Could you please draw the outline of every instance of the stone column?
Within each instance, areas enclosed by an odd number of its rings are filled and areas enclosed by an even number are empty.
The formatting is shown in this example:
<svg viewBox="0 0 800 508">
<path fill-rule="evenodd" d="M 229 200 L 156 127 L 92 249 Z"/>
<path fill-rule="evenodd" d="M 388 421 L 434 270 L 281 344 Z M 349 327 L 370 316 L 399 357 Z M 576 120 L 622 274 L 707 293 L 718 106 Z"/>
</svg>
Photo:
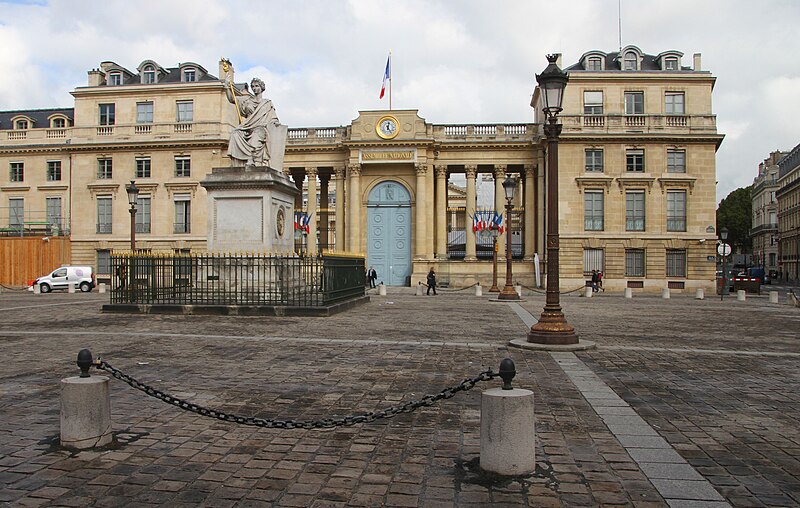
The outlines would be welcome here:
<svg viewBox="0 0 800 508">
<path fill-rule="evenodd" d="M 361 246 L 360 213 L 360 187 L 361 165 L 356 163 L 348 165 L 348 180 L 349 184 L 348 195 L 348 204 L 346 218 L 347 226 L 347 246 L 346 250 L 352 253 L 358 253 L 362 251 Z"/>
<path fill-rule="evenodd" d="M 303 188 L 303 183 L 305 178 L 305 174 L 302 170 L 298 170 L 294 169 L 296 170 L 291 170 L 291 175 L 296 187 L 300 192 L 295 198 L 295 210 L 301 211 L 303 207 L 303 198 L 302 194 Z"/>
<path fill-rule="evenodd" d="M 505 224 L 505 208 L 506 202 L 504 189 L 502 185 L 506 175 L 506 165 L 494 165 L 495 187 L 495 209 L 498 213 L 503 214 L 504 222 Z M 506 233 L 497 236 L 498 260 L 505 257 L 506 253 Z"/>
<path fill-rule="evenodd" d="M 329 215 L 328 211 L 329 205 L 329 190 L 330 172 L 329 170 L 319 171 L 320 187 L 320 222 L 319 226 L 320 232 L 320 242 L 319 247 L 320 251 L 325 251 L 329 250 Z"/>
<path fill-rule="evenodd" d="M 309 231 L 307 237 L 307 252 L 309 256 L 316 256 L 318 251 L 317 244 L 317 167 L 309 167 L 305 169 L 308 177 L 308 182 L 307 186 L 308 196 L 307 213 L 309 217 Z"/>
<path fill-rule="evenodd" d="M 346 203 L 345 180 L 346 173 L 344 167 L 336 167 L 334 170 L 336 199 L 335 216 L 335 252 L 342 252 L 346 250 L 345 239 L 345 217 Z"/>
<path fill-rule="evenodd" d="M 425 223 L 427 196 L 425 179 L 428 169 L 426 164 L 415 164 L 416 180 L 415 224 L 415 246 L 414 259 L 424 259 L 425 250 L 425 243 L 427 239 L 426 222 Z"/>
<path fill-rule="evenodd" d="M 524 165 L 523 169 L 524 179 L 522 186 L 524 189 L 523 195 L 524 217 L 524 231 L 523 235 L 524 247 L 524 259 L 531 262 L 536 251 L 535 238 L 535 219 L 535 188 L 534 169 L 533 165 Z"/>
<path fill-rule="evenodd" d="M 435 257 L 438 259 L 447 259 L 447 195 L 448 191 L 447 186 L 447 165 L 435 165 L 436 183 L 436 208 L 435 212 L 436 220 L 436 244 Z"/>
<path fill-rule="evenodd" d="M 475 234 L 472 230 L 472 221 L 476 210 L 476 185 L 477 165 L 465 165 L 466 187 L 466 199 L 465 234 L 465 260 L 476 260 L 476 239 Z"/>
</svg>

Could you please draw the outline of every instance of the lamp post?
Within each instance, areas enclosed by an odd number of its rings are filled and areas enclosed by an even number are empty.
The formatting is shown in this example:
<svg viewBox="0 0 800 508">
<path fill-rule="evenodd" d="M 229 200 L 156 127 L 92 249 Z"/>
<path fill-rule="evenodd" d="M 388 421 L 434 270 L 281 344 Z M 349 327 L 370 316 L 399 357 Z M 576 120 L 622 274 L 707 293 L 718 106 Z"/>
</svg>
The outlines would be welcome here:
<svg viewBox="0 0 800 508">
<path fill-rule="evenodd" d="M 492 238 L 493 260 L 493 270 L 492 285 L 488 292 L 495 293 L 499 293 L 500 291 L 497 285 L 497 258 L 498 248 L 497 244 L 498 230 L 492 228 L 490 231 Z"/>
<path fill-rule="evenodd" d="M 510 226 L 511 222 L 510 216 L 512 207 L 512 203 L 517 185 L 516 180 L 509 175 L 502 183 L 504 189 L 506 200 L 506 281 L 505 286 L 502 291 L 498 296 L 498 300 L 520 300 L 520 296 L 514 289 L 512 285 L 512 246 Z"/>
<path fill-rule="evenodd" d="M 126 190 L 128 197 L 128 201 L 130 205 L 131 224 L 130 235 L 130 247 L 133 253 L 135 250 L 135 225 L 136 207 L 139 191 L 135 184 L 135 181 L 132 180 L 130 184 L 126 186 Z"/>
<path fill-rule="evenodd" d="M 723 262 L 722 285 L 720 291 L 721 301 L 723 301 L 725 292 L 728 290 L 727 277 L 726 259 L 727 255 L 727 246 L 726 241 L 729 233 L 727 228 L 724 227 L 720 229 L 720 235 L 721 243 L 720 247 L 722 255 Z"/>
<path fill-rule="evenodd" d="M 538 322 L 532 326 L 527 336 L 527 342 L 542 344 L 575 344 L 579 342 L 573 327 L 568 324 L 560 306 L 559 268 L 558 177 L 558 141 L 562 128 L 557 122 L 557 117 L 562 108 L 563 93 L 569 77 L 556 65 L 557 55 L 546 55 L 549 63 L 543 73 L 535 76 L 544 102 L 543 110 L 548 122 L 544 126 L 544 132 L 547 138 L 547 247 L 547 264 L 546 303 Z"/>
</svg>

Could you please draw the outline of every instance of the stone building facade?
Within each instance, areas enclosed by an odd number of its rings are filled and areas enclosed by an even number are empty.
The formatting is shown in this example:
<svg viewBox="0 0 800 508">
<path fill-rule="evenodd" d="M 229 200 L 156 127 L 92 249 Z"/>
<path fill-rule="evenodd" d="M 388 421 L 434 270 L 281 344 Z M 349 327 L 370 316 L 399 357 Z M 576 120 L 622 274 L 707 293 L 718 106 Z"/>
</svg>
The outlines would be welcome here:
<svg viewBox="0 0 800 508">
<path fill-rule="evenodd" d="M 518 185 L 505 231 L 496 238 L 501 280 L 505 277 L 506 235 L 511 234 L 514 282 L 534 286 L 537 259 L 545 267 L 545 151 L 538 90 L 534 90 L 534 122 L 521 124 L 438 124 L 428 122 L 416 109 L 361 111 L 348 125 L 289 129 L 283 169 L 313 199 L 299 198 L 295 206 L 311 218 L 305 252 L 313 254 L 326 250 L 364 254 L 386 284 L 417 284 L 433 266 L 442 282 L 461 287 L 476 283 L 491 284 L 493 237 L 474 220 L 505 211 L 506 201 L 501 183 L 510 175 Z M 606 288 L 684 289 L 713 288 L 715 224 L 715 152 L 722 140 L 710 104 L 715 77 L 700 68 L 699 54 L 691 67 L 682 66 L 682 54 L 674 51 L 652 56 L 631 45 L 620 53 L 589 52 L 567 70 L 571 76 L 565 95 L 559 166 L 562 289 L 581 287 L 593 268 L 603 270 Z M 0 204 L 22 199 L 26 211 L 47 210 L 47 197 L 62 196 L 62 215 L 69 217 L 74 263 L 95 265 L 99 275 L 107 275 L 110 250 L 129 248 L 130 222 L 125 185 L 133 179 L 141 190 L 136 216 L 137 248 L 159 251 L 200 251 L 206 248 L 207 197 L 200 183 L 213 167 L 230 165 L 226 153 L 228 133 L 237 120 L 219 79 L 194 62 L 166 69 L 149 59 L 131 71 L 109 61 L 90 71 L 88 85 L 74 89 L 74 109 L 62 110 L 63 123 L 13 123 L 32 111 L 0 115 L 0 167 Z M 476 182 L 494 182 L 494 211 L 477 207 Z M 46 183 L 51 161 L 60 160 L 62 171 L 58 185 Z M 14 172 L 14 162 L 25 163 L 21 181 Z"/>
<path fill-rule="evenodd" d="M 779 188 L 777 192 L 779 251 L 778 250 L 779 270 L 781 277 L 794 281 L 800 280 L 800 145 L 797 145 L 778 162 L 779 171 L 778 176 L 778 182 Z"/>
<path fill-rule="evenodd" d="M 752 225 L 750 233 L 753 251 L 753 263 L 758 266 L 762 266 L 773 277 L 777 276 L 778 270 L 778 203 L 777 199 L 779 170 L 778 161 L 787 153 L 774 150 L 763 162 L 759 164 L 758 175 L 754 180 L 751 193 L 752 203 Z"/>
</svg>

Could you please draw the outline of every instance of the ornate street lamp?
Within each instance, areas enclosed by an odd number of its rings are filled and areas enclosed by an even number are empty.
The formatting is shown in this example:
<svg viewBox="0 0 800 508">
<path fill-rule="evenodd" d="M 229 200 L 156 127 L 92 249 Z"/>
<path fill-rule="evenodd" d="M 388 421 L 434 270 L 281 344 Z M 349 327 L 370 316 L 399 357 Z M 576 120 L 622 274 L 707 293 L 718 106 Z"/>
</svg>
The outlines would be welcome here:
<svg viewBox="0 0 800 508">
<path fill-rule="evenodd" d="M 722 286 L 720 290 L 721 301 L 724 300 L 724 295 L 728 290 L 727 278 L 726 257 L 727 259 L 726 251 L 727 247 L 726 240 L 727 240 L 729 231 L 726 227 L 720 228 L 720 236 L 721 242 L 720 246 L 722 257 L 723 262 L 722 281 Z"/>
<path fill-rule="evenodd" d="M 135 184 L 135 181 L 132 180 L 130 184 L 126 186 L 126 190 L 128 197 L 128 201 L 130 205 L 131 224 L 130 243 L 132 252 L 135 252 L 135 233 L 136 225 L 135 223 L 136 207 L 139 191 Z"/>
<path fill-rule="evenodd" d="M 506 201 L 506 279 L 505 286 L 502 291 L 498 296 L 498 300 L 520 300 L 520 296 L 514 289 L 512 285 L 512 251 L 511 228 L 510 230 L 511 220 L 512 201 L 514 197 L 517 184 L 516 179 L 508 175 L 502 184 L 505 193 Z"/>
<path fill-rule="evenodd" d="M 559 268 L 558 179 L 558 141 L 562 128 L 557 122 L 557 116 L 562 110 L 563 93 L 569 76 L 556 65 L 557 55 L 547 55 L 549 64 L 541 75 L 535 75 L 544 103 L 544 112 L 548 120 L 544 127 L 544 132 L 547 138 L 547 236 L 546 240 L 547 254 L 547 266 L 546 303 L 538 322 L 532 326 L 527 336 L 527 342 L 542 344 L 575 344 L 579 342 L 573 327 L 568 324 L 560 306 Z"/>
</svg>

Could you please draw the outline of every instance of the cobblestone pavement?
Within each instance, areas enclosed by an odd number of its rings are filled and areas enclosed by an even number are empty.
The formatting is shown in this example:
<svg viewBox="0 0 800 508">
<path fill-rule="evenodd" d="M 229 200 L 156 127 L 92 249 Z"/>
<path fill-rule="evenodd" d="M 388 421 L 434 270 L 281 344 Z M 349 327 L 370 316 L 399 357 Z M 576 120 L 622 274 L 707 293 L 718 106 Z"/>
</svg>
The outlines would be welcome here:
<svg viewBox="0 0 800 508">
<path fill-rule="evenodd" d="M 0 340 L 4 356 L 0 384 L 0 503 L 15 506 L 596 506 L 600 505 L 667 506 L 655 483 L 563 369 L 556 354 L 508 349 L 507 340 L 524 337 L 527 329 L 509 304 L 494 303 L 469 291 L 441 291 L 438 297 L 416 297 L 412 288 L 390 288 L 388 297 L 373 296 L 368 304 L 329 318 L 287 318 L 109 315 L 98 311 L 107 295 L 0 293 Z M 733 506 L 800 506 L 800 309 L 768 303 L 767 297 L 694 300 L 689 296 L 624 298 L 604 292 L 592 298 L 563 296 L 564 313 L 583 338 L 597 342 L 599 348 L 574 355 L 625 402 Z M 75 354 L 84 346 L 133 377 L 193 402 L 243 415 L 283 419 L 315 419 L 369 412 L 438 392 L 511 357 L 519 370 L 514 384 L 536 392 L 537 471 L 526 478 L 497 478 L 479 471 L 481 389 L 500 385 L 493 380 L 434 406 L 379 422 L 327 430 L 258 429 L 201 417 L 169 406 L 113 379 L 110 386 L 116 444 L 100 450 L 72 452 L 58 448 L 60 378 L 76 375 Z M 538 317 L 544 295 L 527 293 L 521 307 Z M 672 506 L 719 506 L 689 501 Z"/>
</svg>

